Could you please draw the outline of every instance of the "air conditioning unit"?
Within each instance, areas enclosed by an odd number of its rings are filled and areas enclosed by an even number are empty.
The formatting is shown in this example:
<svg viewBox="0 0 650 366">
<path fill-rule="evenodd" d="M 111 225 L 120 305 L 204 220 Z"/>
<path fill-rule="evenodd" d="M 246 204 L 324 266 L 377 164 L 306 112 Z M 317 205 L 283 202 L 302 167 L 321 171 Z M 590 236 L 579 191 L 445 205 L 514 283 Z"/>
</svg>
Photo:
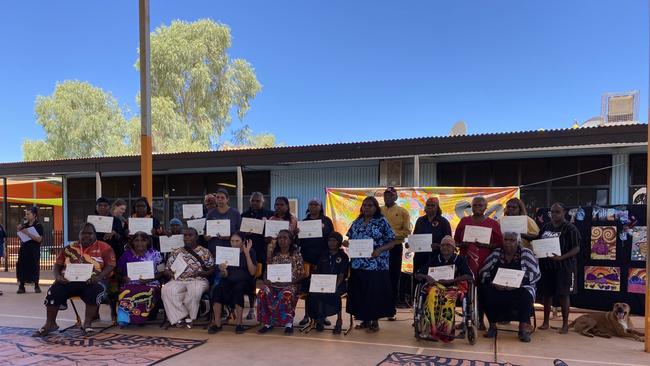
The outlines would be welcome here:
<svg viewBox="0 0 650 366">
<path fill-rule="evenodd" d="M 394 160 L 384 160 L 380 161 L 379 181 L 379 185 L 384 187 L 389 186 L 402 186 L 402 160 L 392 159 Z"/>
<path fill-rule="evenodd" d="M 639 91 L 628 91 L 630 92 L 616 93 L 605 93 L 602 98 L 601 114 L 603 122 L 606 124 L 629 123 L 638 121 L 639 111 Z"/>
</svg>

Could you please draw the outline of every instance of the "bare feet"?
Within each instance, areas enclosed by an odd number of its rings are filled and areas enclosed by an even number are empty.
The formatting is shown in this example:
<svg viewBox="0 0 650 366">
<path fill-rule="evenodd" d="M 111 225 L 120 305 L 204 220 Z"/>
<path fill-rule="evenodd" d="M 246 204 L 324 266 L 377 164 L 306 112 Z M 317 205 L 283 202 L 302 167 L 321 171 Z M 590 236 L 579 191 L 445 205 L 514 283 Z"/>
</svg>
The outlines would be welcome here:
<svg viewBox="0 0 650 366">
<path fill-rule="evenodd" d="M 541 326 L 537 327 L 541 330 L 548 330 L 549 328 L 549 324 L 548 322 L 544 322 Z"/>
</svg>

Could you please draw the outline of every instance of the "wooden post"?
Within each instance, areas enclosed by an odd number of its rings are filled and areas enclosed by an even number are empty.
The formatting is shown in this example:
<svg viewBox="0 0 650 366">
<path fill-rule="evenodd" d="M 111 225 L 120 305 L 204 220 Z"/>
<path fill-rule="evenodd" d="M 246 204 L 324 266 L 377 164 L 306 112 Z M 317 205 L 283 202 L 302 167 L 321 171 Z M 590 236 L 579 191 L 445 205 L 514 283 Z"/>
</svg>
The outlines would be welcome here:
<svg viewBox="0 0 650 366">
<path fill-rule="evenodd" d="M 150 65 L 150 31 L 149 0 L 139 0 L 139 12 L 140 60 L 140 97 L 141 129 L 141 196 L 146 197 L 149 203 L 153 205 L 152 198 L 152 157 L 151 114 L 151 106 L 150 102 L 151 94 Z"/>
</svg>

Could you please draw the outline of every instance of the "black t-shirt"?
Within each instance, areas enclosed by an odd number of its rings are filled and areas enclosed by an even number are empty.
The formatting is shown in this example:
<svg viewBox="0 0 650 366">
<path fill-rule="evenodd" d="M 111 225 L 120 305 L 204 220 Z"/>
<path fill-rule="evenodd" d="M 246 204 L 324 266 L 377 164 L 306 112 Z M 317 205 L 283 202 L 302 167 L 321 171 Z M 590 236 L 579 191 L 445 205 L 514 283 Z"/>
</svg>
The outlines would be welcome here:
<svg viewBox="0 0 650 366">
<path fill-rule="evenodd" d="M 44 229 L 42 225 L 37 221 L 35 221 L 33 225 L 27 225 L 23 228 L 29 228 L 27 227 L 33 226 L 41 238 L 43 237 Z M 31 239 L 24 243 L 25 244 L 29 244 L 40 245 L 39 243 Z"/>
<path fill-rule="evenodd" d="M 426 215 L 425 216 L 419 217 L 416 221 L 414 229 L 413 234 L 432 234 L 432 243 L 439 244 L 445 236 L 452 235 L 451 231 L 451 227 L 449 221 L 445 218 L 441 216 L 434 218 L 433 222 L 429 221 Z"/>
<path fill-rule="evenodd" d="M 576 247 L 580 247 L 581 238 L 580 231 L 571 223 L 566 221 L 556 228 L 551 221 L 543 225 L 540 231 L 539 238 L 543 239 L 548 238 L 559 237 L 561 253 L 563 255 Z M 539 259 L 539 265 L 541 270 L 564 269 L 575 269 L 577 265 L 577 260 L 576 256 L 557 262 L 548 258 L 543 258 Z"/>
<path fill-rule="evenodd" d="M 314 272 L 316 274 L 342 274 L 347 277 L 349 266 L 349 258 L 347 254 L 341 249 L 334 254 L 326 253 L 322 254 L 318 261 L 316 269 Z"/>
<path fill-rule="evenodd" d="M 244 282 L 251 281 L 253 277 L 250 274 L 247 267 L 246 255 L 242 252 L 240 252 L 239 266 L 236 267 L 230 266 L 227 269 L 228 274 L 227 279 L 232 282 Z M 250 251 L 251 262 L 252 261 L 254 266 L 256 264 L 256 254 L 253 248 Z"/>
<path fill-rule="evenodd" d="M 455 265 L 455 278 L 464 275 L 468 275 L 472 276 L 472 273 L 469 267 L 465 258 L 461 256 L 454 254 L 446 261 L 440 252 L 431 256 L 426 266 L 419 269 L 417 273 L 427 275 L 429 267 L 436 267 L 450 265 Z"/>
<path fill-rule="evenodd" d="M 264 263 L 266 262 L 266 244 L 264 236 L 261 234 L 251 234 L 247 236 L 253 242 L 253 248 L 256 252 L 260 261 Z M 267 219 L 273 216 L 274 212 L 263 208 L 261 210 L 255 211 L 249 209 L 243 212 L 241 215 L 242 218 L 250 218 L 262 220 L 266 218 Z"/>
<path fill-rule="evenodd" d="M 300 249 L 300 253 L 303 258 L 303 260 L 309 263 L 316 264 L 322 255 L 328 252 L 328 247 L 327 243 L 329 235 L 334 229 L 332 220 L 329 217 L 324 216 L 314 220 L 322 220 L 323 227 L 322 232 L 322 237 L 318 238 L 303 238 L 299 239 L 298 245 Z M 308 217 L 304 219 L 304 221 L 313 220 Z"/>
</svg>

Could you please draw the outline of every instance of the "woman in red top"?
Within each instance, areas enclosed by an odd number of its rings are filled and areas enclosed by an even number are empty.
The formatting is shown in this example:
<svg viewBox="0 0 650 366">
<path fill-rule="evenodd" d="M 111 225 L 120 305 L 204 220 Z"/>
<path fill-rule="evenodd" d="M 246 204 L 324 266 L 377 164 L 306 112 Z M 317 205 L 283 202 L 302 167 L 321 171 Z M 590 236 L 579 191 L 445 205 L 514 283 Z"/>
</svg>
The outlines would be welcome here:
<svg viewBox="0 0 650 366">
<path fill-rule="evenodd" d="M 471 206 L 472 210 L 472 216 L 462 217 L 456 228 L 454 238 L 457 243 L 460 243 L 460 254 L 466 258 L 471 271 L 476 280 L 478 272 L 483 266 L 486 259 L 491 253 L 493 249 L 502 247 L 503 241 L 503 237 L 501 232 L 499 223 L 495 220 L 485 215 L 487 207 L 487 199 L 481 196 L 473 197 Z M 469 225 L 490 228 L 491 232 L 489 243 L 469 242 L 464 241 L 465 228 Z M 481 330 L 485 330 L 482 307 L 479 303 L 478 308 L 479 323 L 477 327 Z"/>
</svg>

